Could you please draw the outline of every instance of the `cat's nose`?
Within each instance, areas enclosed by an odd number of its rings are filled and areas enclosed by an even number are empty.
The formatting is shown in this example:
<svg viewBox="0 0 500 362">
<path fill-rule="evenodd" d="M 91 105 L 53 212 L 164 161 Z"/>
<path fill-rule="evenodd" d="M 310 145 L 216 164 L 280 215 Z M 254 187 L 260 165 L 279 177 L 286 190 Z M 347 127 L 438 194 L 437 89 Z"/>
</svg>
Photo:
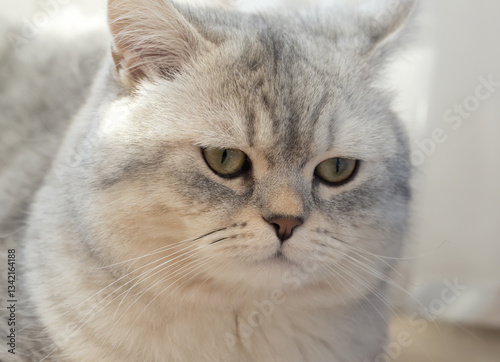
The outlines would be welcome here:
<svg viewBox="0 0 500 362">
<path fill-rule="evenodd" d="M 295 217 L 279 217 L 275 217 L 266 221 L 269 223 L 275 228 L 278 238 L 283 242 L 291 237 L 294 229 L 299 226 L 303 224 L 303 220 L 299 218 Z"/>
</svg>

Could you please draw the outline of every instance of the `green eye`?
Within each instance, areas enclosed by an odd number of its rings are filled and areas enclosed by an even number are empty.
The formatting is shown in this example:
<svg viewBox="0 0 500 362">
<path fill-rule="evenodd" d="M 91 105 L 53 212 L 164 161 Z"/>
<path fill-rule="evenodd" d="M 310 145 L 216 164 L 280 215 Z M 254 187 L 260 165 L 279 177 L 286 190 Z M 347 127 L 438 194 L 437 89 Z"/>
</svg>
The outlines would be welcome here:
<svg viewBox="0 0 500 362">
<path fill-rule="evenodd" d="M 227 177 L 235 176 L 244 170 L 247 165 L 247 157 L 245 153 L 239 150 L 235 149 L 203 149 L 203 155 L 206 161 L 209 166 L 213 171 L 221 176 L 229 176 Z"/>
<path fill-rule="evenodd" d="M 315 171 L 315 175 L 325 182 L 329 184 L 334 185 L 341 184 L 349 180 L 349 179 L 354 173 L 356 169 L 357 164 L 357 160 L 344 158 L 331 158 L 322 162 L 316 167 Z"/>
</svg>

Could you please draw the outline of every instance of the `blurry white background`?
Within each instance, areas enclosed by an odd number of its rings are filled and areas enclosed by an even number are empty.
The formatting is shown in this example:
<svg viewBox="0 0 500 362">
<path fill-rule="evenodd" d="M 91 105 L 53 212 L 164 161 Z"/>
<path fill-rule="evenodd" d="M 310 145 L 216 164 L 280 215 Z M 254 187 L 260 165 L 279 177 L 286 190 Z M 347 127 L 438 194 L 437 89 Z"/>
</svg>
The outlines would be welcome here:
<svg viewBox="0 0 500 362">
<path fill-rule="evenodd" d="M 500 67 L 500 2 L 493 0 L 422 0 L 421 37 L 413 51 L 407 54 L 394 77 L 400 86 L 402 96 L 398 106 L 408 124 L 413 146 L 412 160 L 415 170 L 415 226 L 410 238 L 406 259 L 402 260 L 403 268 L 410 273 L 410 280 L 406 285 L 419 302 L 412 298 L 403 303 L 408 314 L 427 306 L 427 318 L 491 327 L 500 327 Z M 105 24 L 106 0 L 26 0 L 15 2 L 11 0 L 0 0 L 0 21 L 40 22 L 40 27 L 47 26 L 77 12 L 96 16 L 96 22 Z M 246 10 L 274 6 L 300 6 L 318 3 L 329 4 L 329 0 L 237 0 L 236 5 Z M 456 285 L 454 298 L 442 298 L 450 283 Z M 392 7 L 398 0 L 365 0 Z M 55 10 L 45 4 L 55 2 L 60 5 Z M 348 3 L 363 3 L 363 0 L 341 0 Z M 44 24 L 42 13 L 48 14 Z"/>
</svg>

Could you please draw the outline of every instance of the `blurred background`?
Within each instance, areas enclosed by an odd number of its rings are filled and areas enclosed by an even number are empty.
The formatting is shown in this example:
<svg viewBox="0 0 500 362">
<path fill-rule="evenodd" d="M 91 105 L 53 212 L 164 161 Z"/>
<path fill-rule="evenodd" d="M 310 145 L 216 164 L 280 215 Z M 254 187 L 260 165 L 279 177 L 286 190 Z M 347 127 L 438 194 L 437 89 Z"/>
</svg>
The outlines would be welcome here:
<svg viewBox="0 0 500 362">
<path fill-rule="evenodd" d="M 398 88 L 400 96 L 395 106 L 407 124 L 412 144 L 412 161 L 415 171 L 414 227 L 409 239 L 406 254 L 400 262 L 400 268 L 405 277 L 398 279 L 408 293 L 396 293 L 395 312 L 390 343 L 385 353 L 373 362 L 401 361 L 500 362 L 500 67 L 500 0 L 423 0 L 418 24 L 420 30 L 415 43 L 390 72 L 392 85 Z M 40 28 L 70 22 L 75 32 L 90 26 L 105 26 L 105 0 L 0 0 L 0 26 L 8 22 L 22 22 Z M 246 11 L 271 7 L 301 7 L 332 4 L 334 0 L 235 0 L 236 6 Z M 398 5 L 398 0 L 339 0 L 354 6 L 374 5 L 384 10 Z M 28 42 L 35 34 L 21 34 Z M 74 21 L 75 17 L 86 17 L 81 21 Z"/>
</svg>

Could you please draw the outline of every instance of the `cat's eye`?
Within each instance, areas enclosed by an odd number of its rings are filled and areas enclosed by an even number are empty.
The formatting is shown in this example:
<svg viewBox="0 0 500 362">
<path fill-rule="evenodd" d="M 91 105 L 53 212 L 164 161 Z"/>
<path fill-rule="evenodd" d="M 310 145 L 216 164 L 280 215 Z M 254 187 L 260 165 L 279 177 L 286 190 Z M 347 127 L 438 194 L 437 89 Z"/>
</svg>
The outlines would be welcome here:
<svg viewBox="0 0 500 362">
<path fill-rule="evenodd" d="M 240 150 L 236 149 L 203 149 L 202 151 L 205 160 L 209 167 L 217 174 L 224 177 L 233 177 L 238 175 L 246 169 L 248 165 L 248 162 L 246 154 Z"/>
<path fill-rule="evenodd" d="M 315 171 L 315 175 L 324 182 L 330 185 L 339 185 L 349 181 L 354 174 L 357 167 L 358 161 L 353 159 L 336 157 L 328 159 L 322 162 L 316 167 Z"/>
</svg>

